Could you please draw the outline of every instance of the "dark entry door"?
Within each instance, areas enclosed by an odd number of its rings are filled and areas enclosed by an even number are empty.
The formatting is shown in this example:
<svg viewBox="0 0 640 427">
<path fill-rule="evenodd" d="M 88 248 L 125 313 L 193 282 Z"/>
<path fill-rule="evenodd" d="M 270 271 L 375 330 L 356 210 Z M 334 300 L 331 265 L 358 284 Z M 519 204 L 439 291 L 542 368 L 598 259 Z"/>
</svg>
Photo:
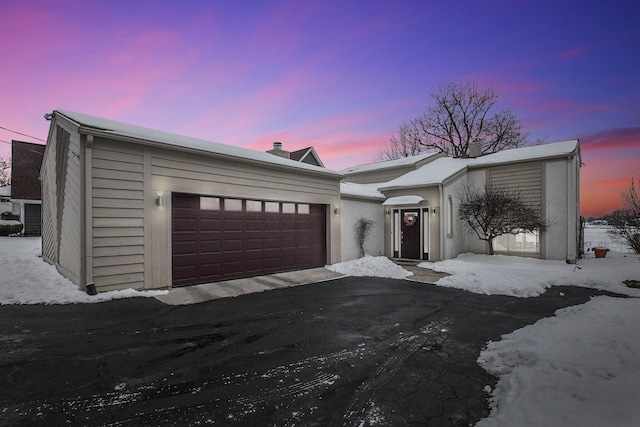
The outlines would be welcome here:
<svg viewBox="0 0 640 427">
<path fill-rule="evenodd" d="M 417 259 L 421 259 L 420 242 L 420 209 L 405 209 L 400 211 L 401 231 L 401 258 Z"/>
</svg>

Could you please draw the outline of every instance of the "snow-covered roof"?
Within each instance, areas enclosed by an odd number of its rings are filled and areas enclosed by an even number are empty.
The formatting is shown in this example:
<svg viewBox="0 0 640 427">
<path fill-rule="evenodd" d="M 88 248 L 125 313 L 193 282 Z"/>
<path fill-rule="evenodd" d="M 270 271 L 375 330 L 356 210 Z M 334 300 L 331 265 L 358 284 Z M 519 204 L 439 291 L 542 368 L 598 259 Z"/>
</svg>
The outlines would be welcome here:
<svg viewBox="0 0 640 427">
<path fill-rule="evenodd" d="M 462 159 L 458 158 L 442 157 L 415 170 L 407 173 L 380 186 L 381 190 L 394 188 L 411 187 L 435 184 L 440 184 L 448 178 L 467 167 L 472 159 Z"/>
<path fill-rule="evenodd" d="M 406 166 L 417 163 L 428 158 L 441 155 L 440 153 L 427 153 L 419 155 L 404 157 L 398 159 L 387 161 L 371 163 L 353 166 L 339 171 L 344 174 L 349 174 L 361 172 L 366 172 L 384 169 L 400 167 Z"/>
<path fill-rule="evenodd" d="M 472 159 L 471 166 L 479 166 L 492 165 L 538 159 L 566 156 L 576 153 L 580 141 L 576 140 L 572 140 L 533 146 L 530 146 L 505 150 Z"/>
<path fill-rule="evenodd" d="M 384 191 L 385 189 L 400 188 L 439 184 L 466 168 L 482 167 L 533 160 L 566 156 L 576 153 L 578 146 L 578 140 L 572 140 L 554 143 L 511 149 L 475 158 L 460 158 L 442 157 L 435 160 L 386 183 L 379 186 L 378 189 Z"/>
<path fill-rule="evenodd" d="M 406 195 L 402 196 L 391 197 L 381 204 L 384 206 L 391 206 L 410 205 L 414 205 L 422 203 L 425 199 L 420 196 L 414 195 Z"/>
<path fill-rule="evenodd" d="M 346 196 L 350 196 L 367 198 L 380 199 L 385 199 L 385 196 L 376 189 L 382 185 L 381 183 L 367 184 L 361 184 L 345 182 L 340 183 L 340 191 L 341 195 Z"/>
<path fill-rule="evenodd" d="M 9 197 L 11 196 L 11 185 L 6 185 L 8 186 L 4 186 L 0 187 L 0 196 Z"/>
<path fill-rule="evenodd" d="M 86 131 L 92 129 L 101 133 L 127 137 L 147 142 L 154 145 L 164 145 L 189 151 L 196 151 L 216 154 L 291 168 L 302 169 L 328 175 L 340 176 L 340 173 L 316 166 L 284 158 L 263 152 L 175 134 L 89 115 L 65 110 L 55 110 L 54 112 L 66 117 L 80 125 Z"/>
</svg>

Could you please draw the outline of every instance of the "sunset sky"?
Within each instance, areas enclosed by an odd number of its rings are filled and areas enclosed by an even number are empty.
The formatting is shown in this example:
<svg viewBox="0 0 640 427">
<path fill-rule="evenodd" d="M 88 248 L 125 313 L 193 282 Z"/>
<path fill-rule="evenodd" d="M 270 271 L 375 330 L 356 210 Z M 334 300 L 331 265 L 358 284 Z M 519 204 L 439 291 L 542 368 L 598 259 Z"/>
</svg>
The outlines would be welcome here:
<svg viewBox="0 0 640 427">
<path fill-rule="evenodd" d="M 81 0 L 32 1 L 0 0 L 0 127 L 46 140 L 49 123 L 42 116 L 55 109 L 66 109 L 194 137 L 259 150 L 269 150 L 275 140 L 291 151 L 313 145 L 328 168 L 337 169 L 371 161 L 404 119 L 415 117 L 429 104 L 429 94 L 445 83 L 476 79 L 481 87 L 493 86 L 501 95 L 501 108 L 511 108 L 523 121 L 533 141 L 543 137 L 549 142 L 580 138 L 584 165 L 581 171 L 582 215 L 601 215 L 619 205 L 619 191 L 640 177 L 640 1 L 453 1 L 308 1 Z M 0 128 L 0 156 L 10 155 L 10 140 L 39 141 Z"/>
</svg>

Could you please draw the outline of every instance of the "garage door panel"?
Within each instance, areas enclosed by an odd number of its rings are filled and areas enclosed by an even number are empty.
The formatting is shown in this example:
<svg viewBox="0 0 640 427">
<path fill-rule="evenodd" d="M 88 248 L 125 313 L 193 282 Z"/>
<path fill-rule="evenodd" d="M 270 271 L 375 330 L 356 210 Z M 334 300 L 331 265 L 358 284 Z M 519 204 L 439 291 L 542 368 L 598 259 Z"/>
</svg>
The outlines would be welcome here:
<svg viewBox="0 0 640 427">
<path fill-rule="evenodd" d="M 232 202 L 221 197 L 223 210 L 200 210 L 200 196 L 194 195 L 172 194 L 173 282 L 175 286 L 203 283 L 284 271 L 323 266 L 326 259 L 326 208 L 322 205 L 305 205 L 301 211 L 305 213 L 296 214 L 296 204 L 272 202 L 258 204 L 237 199 Z M 251 212 L 237 211 L 224 211 L 230 205 L 233 209 L 250 208 Z M 290 213 L 281 213 L 282 209 Z"/>
</svg>

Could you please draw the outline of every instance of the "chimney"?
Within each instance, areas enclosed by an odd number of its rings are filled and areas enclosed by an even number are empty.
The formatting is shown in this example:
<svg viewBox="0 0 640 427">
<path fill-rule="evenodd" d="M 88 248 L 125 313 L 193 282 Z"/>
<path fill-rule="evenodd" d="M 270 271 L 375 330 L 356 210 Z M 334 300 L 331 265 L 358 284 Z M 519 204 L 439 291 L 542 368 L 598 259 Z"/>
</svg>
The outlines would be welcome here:
<svg viewBox="0 0 640 427">
<path fill-rule="evenodd" d="M 480 156 L 481 156 L 481 142 L 477 140 L 475 140 L 469 144 L 469 153 L 468 157 L 471 158 L 476 158 Z"/>
<path fill-rule="evenodd" d="M 267 153 L 268 153 L 281 157 L 289 159 L 290 157 L 290 152 L 286 151 L 282 149 L 282 142 L 273 142 L 273 148 L 272 150 L 268 150 Z"/>
</svg>

